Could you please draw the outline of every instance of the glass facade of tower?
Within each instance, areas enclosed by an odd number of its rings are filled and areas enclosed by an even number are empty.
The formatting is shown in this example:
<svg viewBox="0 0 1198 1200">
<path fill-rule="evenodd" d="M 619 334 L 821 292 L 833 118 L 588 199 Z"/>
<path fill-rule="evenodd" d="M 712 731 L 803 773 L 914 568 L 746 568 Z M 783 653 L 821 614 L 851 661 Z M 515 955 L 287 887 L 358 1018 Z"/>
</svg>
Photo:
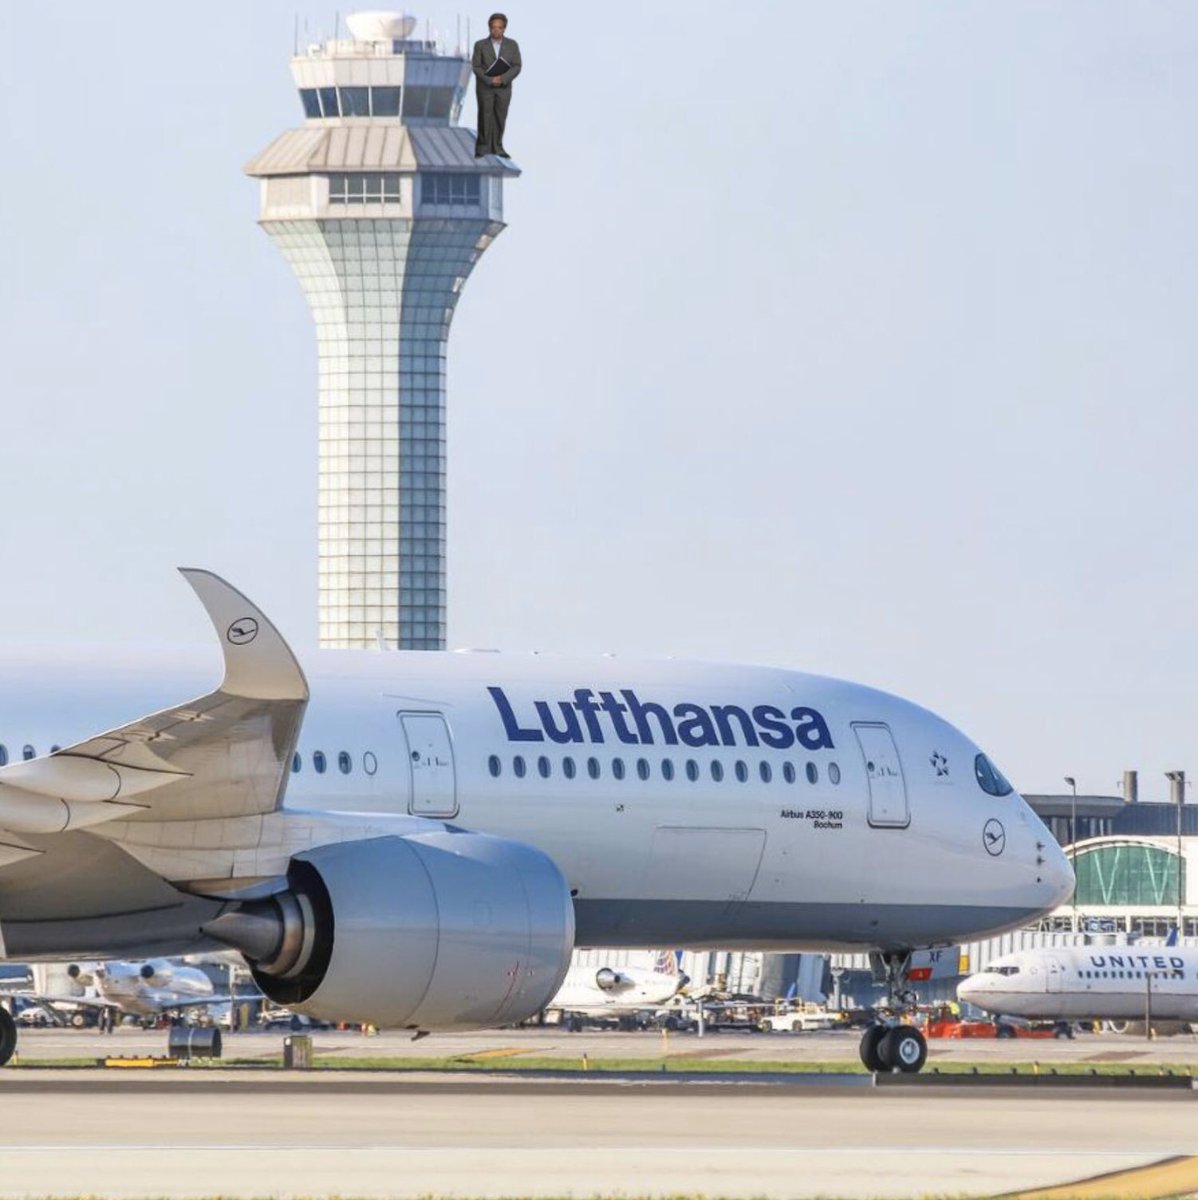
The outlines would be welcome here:
<svg viewBox="0 0 1198 1200">
<path fill-rule="evenodd" d="M 502 229 L 502 178 L 520 173 L 507 160 L 473 158 L 473 132 L 452 125 L 469 73 L 465 60 L 438 54 L 428 44 L 339 42 L 316 48 L 292 64 L 309 119 L 302 128 L 283 134 L 246 168 L 263 181 L 261 224 L 289 262 L 303 289 L 315 320 L 319 358 L 319 633 L 324 648 L 374 647 L 380 640 L 403 649 L 443 649 L 446 635 L 446 355 L 450 322 L 465 281 L 482 252 Z M 392 103 L 391 88 L 417 95 L 417 82 L 430 78 L 450 88 L 455 101 L 408 116 L 409 102 Z"/>
</svg>

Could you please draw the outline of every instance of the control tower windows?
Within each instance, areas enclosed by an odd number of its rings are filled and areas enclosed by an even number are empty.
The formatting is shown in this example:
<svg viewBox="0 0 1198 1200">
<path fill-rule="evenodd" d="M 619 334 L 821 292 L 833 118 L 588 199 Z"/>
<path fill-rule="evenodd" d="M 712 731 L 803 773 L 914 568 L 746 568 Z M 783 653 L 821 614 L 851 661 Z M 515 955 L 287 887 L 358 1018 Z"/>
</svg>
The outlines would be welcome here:
<svg viewBox="0 0 1198 1200">
<path fill-rule="evenodd" d="M 467 174 L 431 173 L 421 175 L 421 202 L 425 205 L 474 206 L 480 204 L 480 180 L 477 175 Z"/>
<path fill-rule="evenodd" d="M 323 116 L 327 118 L 341 116 L 338 105 L 337 92 L 336 87 L 325 87 L 318 90 Z"/>
<path fill-rule="evenodd" d="M 398 117 L 400 112 L 400 88 L 381 86 L 372 89 L 372 115 L 376 117 Z"/>
<path fill-rule="evenodd" d="M 370 96 L 368 87 L 343 87 L 338 89 L 339 93 L 341 116 L 346 117 L 370 117 Z"/>
<path fill-rule="evenodd" d="M 427 115 L 431 118 L 448 119 L 451 113 L 455 90 L 451 87 L 432 87 L 427 90 L 429 91 Z"/>
<path fill-rule="evenodd" d="M 301 89 L 300 95 L 306 118 L 319 119 L 322 115 L 319 98 L 316 89 Z"/>
<path fill-rule="evenodd" d="M 405 88 L 403 100 L 403 117 L 408 118 L 434 118 L 445 120 L 451 116 L 455 90 L 451 87 L 424 86 L 416 84 L 410 84 Z"/>
<path fill-rule="evenodd" d="M 374 172 L 370 173 L 337 173 L 328 175 L 330 204 L 396 203 L 400 202 L 400 177 L 398 172 Z"/>
</svg>

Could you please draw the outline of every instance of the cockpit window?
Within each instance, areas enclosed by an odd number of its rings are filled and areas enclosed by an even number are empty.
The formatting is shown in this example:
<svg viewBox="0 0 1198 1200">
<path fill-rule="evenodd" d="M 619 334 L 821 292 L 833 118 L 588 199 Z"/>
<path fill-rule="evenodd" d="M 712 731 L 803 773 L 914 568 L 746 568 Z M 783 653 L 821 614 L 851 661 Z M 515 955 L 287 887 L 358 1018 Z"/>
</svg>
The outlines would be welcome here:
<svg viewBox="0 0 1198 1200">
<path fill-rule="evenodd" d="M 1007 965 L 1005 966 L 990 966 L 984 969 L 982 973 L 994 974 L 1002 976 L 1011 976 L 1019 973 L 1019 966 Z"/>
<path fill-rule="evenodd" d="M 1012 786 L 988 758 L 985 754 L 979 753 L 975 759 L 975 772 L 978 783 L 984 792 L 992 796 L 1001 797 L 1011 794 L 1014 790 Z"/>
</svg>

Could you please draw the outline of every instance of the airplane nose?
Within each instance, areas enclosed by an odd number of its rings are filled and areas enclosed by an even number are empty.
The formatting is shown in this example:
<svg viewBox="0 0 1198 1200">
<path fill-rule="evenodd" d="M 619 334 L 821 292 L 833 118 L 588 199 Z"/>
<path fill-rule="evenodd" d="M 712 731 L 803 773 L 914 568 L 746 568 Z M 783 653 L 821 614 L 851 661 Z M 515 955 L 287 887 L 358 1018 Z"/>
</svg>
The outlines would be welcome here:
<svg viewBox="0 0 1198 1200">
<path fill-rule="evenodd" d="M 1041 865 L 1041 879 L 1050 896 L 1049 905 L 1054 909 L 1065 903 L 1072 895 L 1075 885 L 1075 877 L 1072 865 L 1064 850 L 1054 839 L 1042 853 L 1044 861 Z"/>
<path fill-rule="evenodd" d="M 959 983 L 957 989 L 957 996 L 959 1000 L 969 1003 L 973 1003 L 979 994 L 979 989 L 977 985 L 977 980 L 975 976 L 969 976 Z"/>
</svg>

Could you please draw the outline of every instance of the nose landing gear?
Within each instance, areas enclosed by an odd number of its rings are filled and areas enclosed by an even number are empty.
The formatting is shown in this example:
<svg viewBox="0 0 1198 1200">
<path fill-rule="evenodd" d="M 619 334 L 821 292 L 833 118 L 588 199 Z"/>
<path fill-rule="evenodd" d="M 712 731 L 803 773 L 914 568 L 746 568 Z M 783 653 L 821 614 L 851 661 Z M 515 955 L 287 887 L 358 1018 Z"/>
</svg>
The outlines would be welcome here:
<svg viewBox="0 0 1198 1200">
<path fill-rule="evenodd" d="M 860 1058 L 868 1070 L 876 1072 L 918 1073 L 924 1065 L 927 1055 L 926 1041 L 922 1033 L 913 1026 L 901 1023 L 903 1014 L 915 1008 L 917 997 L 908 987 L 911 956 L 910 951 L 902 953 L 877 953 L 869 955 L 875 977 L 885 980 L 887 991 L 886 1009 L 890 1015 L 866 1030 L 860 1042 Z"/>
</svg>

